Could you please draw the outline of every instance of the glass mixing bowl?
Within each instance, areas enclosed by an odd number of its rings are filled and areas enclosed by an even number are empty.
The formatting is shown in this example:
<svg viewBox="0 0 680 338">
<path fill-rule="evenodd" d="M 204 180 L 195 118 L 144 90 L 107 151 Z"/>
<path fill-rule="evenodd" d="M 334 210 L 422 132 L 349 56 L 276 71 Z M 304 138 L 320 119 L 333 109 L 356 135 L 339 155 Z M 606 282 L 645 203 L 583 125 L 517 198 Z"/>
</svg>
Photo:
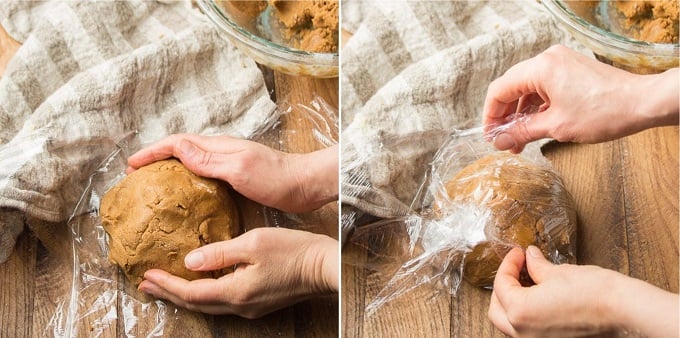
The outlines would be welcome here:
<svg viewBox="0 0 680 338">
<path fill-rule="evenodd" d="M 228 2 L 209 0 L 197 0 L 196 3 L 203 12 L 216 26 L 221 33 L 238 48 L 257 62 L 274 70 L 293 75 L 303 75 L 321 78 L 338 77 L 339 53 L 317 53 L 300 50 L 275 43 L 261 36 L 257 33 L 256 23 L 252 22 L 252 18 L 246 18 L 228 6 Z"/>
<path fill-rule="evenodd" d="M 602 27 L 608 27 L 607 23 L 600 22 L 604 16 L 598 15 L 598 11 L 602 11 L 603 6 L 607 5 L 607 1 L 576 1 L 542 0 L 545 8 L 556 18 L 557 22 L 567 29 L 576 39 L 592 51 L 599 60 L 625 70 L 642 74 L 658 73 L 668 69 L 678 67 L 680 58 L 680 45 L 676 43 L 651 43 L 616 34 Z"/>
</svg>

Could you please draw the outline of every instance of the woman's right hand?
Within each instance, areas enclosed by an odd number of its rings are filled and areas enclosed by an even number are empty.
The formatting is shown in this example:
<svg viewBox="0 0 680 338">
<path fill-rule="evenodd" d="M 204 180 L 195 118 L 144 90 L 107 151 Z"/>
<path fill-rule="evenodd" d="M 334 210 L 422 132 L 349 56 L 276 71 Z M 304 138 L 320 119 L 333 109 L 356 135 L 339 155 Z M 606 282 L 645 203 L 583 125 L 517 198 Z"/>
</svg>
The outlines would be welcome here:
<svg viewBox="0 0 680 338">
<path fill-rule="evenodd" d="M 236 266 L 236 270 L 217 279 L 210 278 L 188 281 L 158 269 L 149 270 L 144 274 L 145 280 L 138 286 L 141 291 L 172 302 L 181 307 L 212 314 L 234 314 L 248 318 L 258 318 L 274 311 L 314 296 L 337 293 L 339 284 L 338 257 L 338 241 L 324 235 L 315 234 L 305 231 L 271 227 L 254 229 L 230 240 L 212 243 L 191 251 L 185 258 L 186 269 L 197 271 L 211 271 Z"/>
<path fill-rule="evenodd" d="M 595 143 L 607 141 L 629 135 L 652 127 L 666 125 L 677 125 L 680 85 L 678 68 L 674 68 L 661 74 L 649 75 L 637 75 L 607 65 L 557 44 L 535 57 L 516 64 L 489 86 L 484 107 L 484 129 L 488 132 L 517 118 L 517 113 L 523 113 L 528 106 L 538 106 L 538 111 L 527 115 L 503 131 L 492 133 L 494 144 L 498 149 L 518 153 L 531 141 L 550 137 L 562 142 Z"/>
<path fill-rule="evenodd" d="M 261 204 L 289 212 L 308 212 L 329 203 L 338 199 L 338 145 L 307 154 L 292 154 L 278 151 L 256 142 L 225 136 L 206 136 L 183 134 L 175 134 L 167 137 L 139 151 L 128 158 L 128 173 L 153 162 L 176 156 L 190 171 L 197 175 L 226 181 L 237 191 L 246 197 Z"/>
<path fill-rule="evenodd" d="M 647 283 L 601 267 L 565 264 L 555 265 L 548 261 L 537 247 L 531 245 L 524 254 L 520 248 L 513 248 L 506 256 L 496 274 L 488 315 L 493 324 L 504 333 L 513 337 L 572 337 L 605 332 L 617 328 L 637 330 L 648 337 L 678 337 L 678 295 L 658 288 Z M 519 279 L 520 272 L 525 265 L 535 285 L 523 287 Z"/>
</svg>

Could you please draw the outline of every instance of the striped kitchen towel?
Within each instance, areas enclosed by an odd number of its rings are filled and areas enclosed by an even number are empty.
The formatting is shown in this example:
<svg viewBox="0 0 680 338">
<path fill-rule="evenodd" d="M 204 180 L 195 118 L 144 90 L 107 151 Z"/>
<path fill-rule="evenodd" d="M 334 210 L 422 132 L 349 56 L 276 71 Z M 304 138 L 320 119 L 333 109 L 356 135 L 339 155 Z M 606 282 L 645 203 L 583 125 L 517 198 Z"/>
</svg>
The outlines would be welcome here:
<svg viewBox="0 0 680 338">
<path fill-rule="evenodd" d="M 540 3 L 533 1 L 364 1 L 347 0 L 343 2 L 343 28 L 353 34 L 341 50 L 342 60 L 340 77 L 342 92 L 342 201 L 347 212 L 347 206 L 355 207 L 355 217 L 350 213 L 343 214 L 343 236 L 352 228 L 357 217 L 362 213 L 385 218 L 399 216 L 410 212 L 409 205 L 418 190 L 434 154 L 446 136 L 456 128 L 465 128 L 481 124 L 481 112 L 488 84 L 516 63 L 536 55 L 557 42 L 575 47 L 575 42 L 557 27 Z"/>
<path fill-rule="evenodd" d="M 0 8 L 0 23 L 14 39 L 22 43 L 0 80 L 0 262 L 6 260 L 26 219 L 56 222 L 67 220 L 84 188 L 85 181 L 105 156 L 111 152 L 119 138 L 130 132 L 138 131 L 137 144 L 147 144 L 172 133 L 227 134 L 239 137 L 248 137 L 263 129 L 266 123 L 275 119 L 275 104 L 270 100 L 261 72 L 253 61 L 220 37 L 216 29 L 187 1 L 160 2 L 140 1 L 119 2 L 5 1 Z"/>
</svg>

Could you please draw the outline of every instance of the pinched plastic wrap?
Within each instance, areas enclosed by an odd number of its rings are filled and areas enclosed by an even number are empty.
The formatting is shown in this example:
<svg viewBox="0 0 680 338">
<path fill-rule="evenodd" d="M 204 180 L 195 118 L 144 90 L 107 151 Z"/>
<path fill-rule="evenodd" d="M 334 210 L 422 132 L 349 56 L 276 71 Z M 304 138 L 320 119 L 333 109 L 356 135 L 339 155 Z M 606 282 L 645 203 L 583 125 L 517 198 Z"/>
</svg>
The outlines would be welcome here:
<svg viewBox="0 0 680 338">
<path fill-rule="evenodd" d="M 122 335 L 130 337 L 183 336 L 189 322 L 202 322 L 201 314 L 178 308 L 174 304 L 153 298 L 138 291 L 108 259 L 107 234 L 102 226 L 98 211 L 101 199 L 105 192 L 124 177 L 128 157 L 142 147 L 134 131 L 110 142 L 115 145 L 109 155 L 96 169 L 90 177 L 85 190 L 68 222 L 72 240 L 72 270 L 70 274 L 61 276 L 54 283 L 71 285 L 62 297 L 55 300 L 56 309 L 43 333 L 55 337 L 105 336 Z M 275 119 L 264 123 L 263 129 L 251 134 L 250 138 L 263 143 L 285 145 L 276 140 L 281 130 L 278 118 L 296 109 L 303 113 L 295 115 L 304 119 L 320 148 L 337 143 L 337 112 L 321 98 L 317 97 L 308 104 L 289 104 L 286 98 L 281 99 L 278 105 L 279 113 L 274 115 Z M 264 219 L 260 222 L 267 226 L 282 226 L 313 231 L 315 227 L 294 216 L 263 206 L 257 215 Z M 247 232 L 250 228 L 247 219 L 241 222 Z M 286 132 L 304 132 L 287 128 Z"/>
<path fill-rule="evenodd" d="M 348 263 L 371 269 L 388 281 L 367 307 L 366 311 L 369 315 L 386 303 L 410 291 L 427 284 L 436 291 L 447 290 L 451 295 L 456 293 L 463 279 L 478 287 L 491 288 L 497 269 L 505 255 L 513 247 L 538 246 L 550 261 L 557 263 L 575 263 L 577 217 L 572 200 L 559 175 L 540 153 L 540 143 L 529 144 L 521 155 L 497 151 L 488 140 L 520 120 L 485 133 L 479 128 L 457 131 L 451 134 L 437 152 L 429 170 L 410 208 L 412 212 L 406 216 L 357 227 L 349 239 L 350 246 L 357 246 L 368 252 L 367 260 L 360 261 L 348 256 Z M 522 277 L 524 283 L 532 283 L 525 272 Z"/>
</svg>

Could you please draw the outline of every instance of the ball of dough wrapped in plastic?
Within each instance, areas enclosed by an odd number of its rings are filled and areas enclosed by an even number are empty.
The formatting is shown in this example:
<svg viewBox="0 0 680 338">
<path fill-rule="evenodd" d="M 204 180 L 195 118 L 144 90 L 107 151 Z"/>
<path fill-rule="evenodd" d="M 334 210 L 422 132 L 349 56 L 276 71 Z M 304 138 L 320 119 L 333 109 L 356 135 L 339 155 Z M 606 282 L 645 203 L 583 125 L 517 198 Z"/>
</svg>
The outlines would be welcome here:
<svg viewBox="0 0 680 338">
<path fill-rule="evenodd" d="M 463 277 L 472 284 L 481 287 L 492 287 L 496 272 L 505 255 L 514 246 L 525 248 L 531 245 L 537 245 L 549 259 L 556 263 L 575 263 L 576 234 L 577 218 L 572 197 L 564 187 L 562 180 L 556 172 L 547 166 L 534 164 L 520 156 L 503 153 L 491 154 L 476 161 L 464 168 L 445 184 L 446 196 L 440 197 L 437 203 L 443 209 L 450 203 L 472 204 L 482 208 L 489 208 L 491 216 L 484 229 L 485 240 L 474 245 L 464 258 Z"/>
</svg>

